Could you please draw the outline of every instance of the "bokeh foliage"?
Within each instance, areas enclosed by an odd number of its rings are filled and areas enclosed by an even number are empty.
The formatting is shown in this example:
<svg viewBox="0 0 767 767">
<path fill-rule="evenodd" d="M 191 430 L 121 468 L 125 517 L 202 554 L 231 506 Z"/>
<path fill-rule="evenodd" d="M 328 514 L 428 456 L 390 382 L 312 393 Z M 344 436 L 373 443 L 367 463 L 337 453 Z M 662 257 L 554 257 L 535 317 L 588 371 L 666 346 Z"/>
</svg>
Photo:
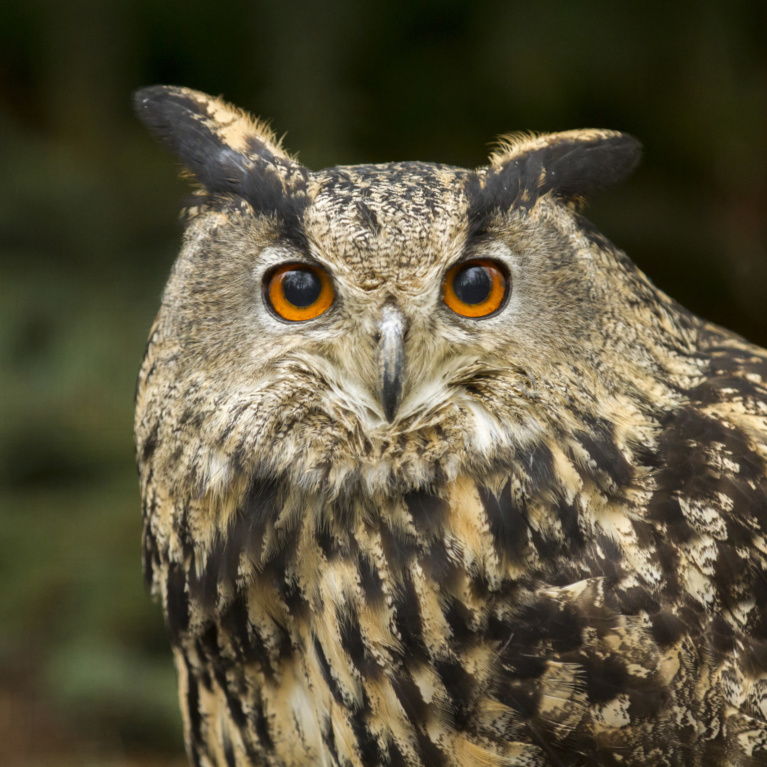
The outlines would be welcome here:
<svg viewBox="0 0 767 767">
<path fill-rule="evenodd" d="M 196 0 L 5 0 L 0 6 L 0 571 L 0 763 L 17 765 L 133 763 L 140 758 L 178 759 L 182 749 L 174 677 L 159 609 L 143 592 L 139 561 L 140 513 L 131 439 L 133 386 L 143 344 L 178 243 L 177 207 L 186 188 L 130 112 L 130 91 L 141 85 L 162 82 L 189 85 L 227 98 L 271 120 L 308 166 L 418 158 L 471 166 L 483 163 L 492 137 L 514 130 L 557 130 L 575 127 L 608 127 L 630 131 L 646 144 L 645 163 L 631 183 L 596 200 L 588 215 L 669 293 L 697 312 L 767 345 L 767 4 L 759 0 L 649 2 L 639 5 L 601 1 L 393 0 L 387 3 L 230 0 L 224 5 Z"/>
</svg>

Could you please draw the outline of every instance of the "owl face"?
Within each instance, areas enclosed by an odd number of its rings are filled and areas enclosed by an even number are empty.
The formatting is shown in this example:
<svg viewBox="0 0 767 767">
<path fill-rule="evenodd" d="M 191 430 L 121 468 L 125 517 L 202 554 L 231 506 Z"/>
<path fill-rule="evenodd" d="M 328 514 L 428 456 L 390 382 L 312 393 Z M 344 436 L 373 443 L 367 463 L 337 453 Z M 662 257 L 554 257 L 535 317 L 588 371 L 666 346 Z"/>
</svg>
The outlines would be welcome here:
<svg viewBox="0 0 767 767">
<path fill-rule="evenodd" d="M 622 134 L 588 131 L 518 140 L 493 157 L 489 167 L 474 171 L 433 164 L 410 163 L 330 168 L 313 174 L 288 157 L 265 128 L 223 103 L 186 89 L 156 88 L 139 93 L 138 109 L 144 120 L 179 154 L 201 185 L 196 206 L 189 211 L 184 247 L 167 286 L 153 339 L 163 371 L 139 411 L 139 428 L 155 434 L 155 443 L 187 446 L 164 457 L 168 475 L 208 493 L 225 493 L 240 474 L 285 472 L 307 487 L 337 488 L 359 479 L 372 491 L 398 483 L 421 485 L 454 475 L 471 464 L 488 465 L 530 445 L 547 423 L 549 407 L 566 403 L 565 413 L 590 412 L 587 400 L 628 372 L 611 370 L 593 357 L 594 337 L 602 339 L 635 283 L 641 293 L 644 278 L 626 263 L 618 263 L 583 226 L 570 205 L 575 198 L 626 174 L 638 160 L 637 143 Z"/>
</svg>

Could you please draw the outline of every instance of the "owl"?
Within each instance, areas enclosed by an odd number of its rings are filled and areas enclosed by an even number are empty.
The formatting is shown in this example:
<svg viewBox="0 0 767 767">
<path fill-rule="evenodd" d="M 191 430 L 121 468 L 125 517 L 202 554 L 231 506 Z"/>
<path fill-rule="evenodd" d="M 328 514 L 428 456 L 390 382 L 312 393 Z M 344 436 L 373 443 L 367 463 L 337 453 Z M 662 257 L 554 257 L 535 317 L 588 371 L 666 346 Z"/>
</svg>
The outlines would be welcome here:
<svg viewBox="0 0 767 767">
<path fill-rule="evenodd" d="M 505 138 L 484 167 L 471 171 L 436 163 L 400 162 L 309 170 L 288 154 L 267 126 L 218 99 L 181 87 L 151 87 L 137 92 L 139 117 L 179 158 L 197 186 L 184 212 L 184 244 L 166 286 L 138 379 L 135 436 L 143 502 L 145 579 L 163 606 L 178 672 L 188 754 L 192 765 L 295 767 L 527 767 L 767 765 L 767 351 L 695 316 L 658 290 L 632 262 L 578 213 L 584 198 L 624 178 L 638 163 L 640 146 L 632 137 L 603 129 Z"/>
</svg>

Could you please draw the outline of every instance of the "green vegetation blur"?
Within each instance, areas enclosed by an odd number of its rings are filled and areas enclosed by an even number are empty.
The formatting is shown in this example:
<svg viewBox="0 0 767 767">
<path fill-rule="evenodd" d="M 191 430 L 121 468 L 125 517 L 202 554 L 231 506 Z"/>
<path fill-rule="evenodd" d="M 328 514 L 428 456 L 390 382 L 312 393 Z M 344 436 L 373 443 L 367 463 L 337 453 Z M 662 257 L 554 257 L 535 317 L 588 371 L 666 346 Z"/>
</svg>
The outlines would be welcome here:
<svg viewBox="0 0 767 767">
<path fill-rule="evenodd" d="M 215 93 L 268 119 L 308 167 L 401 159 L 432 160 L 467 166 L 484 164 L 489 142 L 503 132 L 604 126 L 629 131 L 645 144 L 645 162 L 631 182 L 596 199 L 586 213 L 662 287 L 690 309 L 767 345 L 767 5 L 761 0 L 620 3 L 603 1 L 393 0 L 388 3 L 230 0 L 224 4 L 186 0 L 5 0 L 0 5 L 0 574 L 0 765 L 126 765 L 184 763 L 173 666 L 159 608 L 143 589 L 140 561 L 140 506 L 132 442 L 132 394 L 143 345 L 179 242 L 177 211 L 187 186 L 176 178 L 175 162 L 154 143 L 131 113 L 131 91 L 153 83 L 181 84 Z"/>
</svg>

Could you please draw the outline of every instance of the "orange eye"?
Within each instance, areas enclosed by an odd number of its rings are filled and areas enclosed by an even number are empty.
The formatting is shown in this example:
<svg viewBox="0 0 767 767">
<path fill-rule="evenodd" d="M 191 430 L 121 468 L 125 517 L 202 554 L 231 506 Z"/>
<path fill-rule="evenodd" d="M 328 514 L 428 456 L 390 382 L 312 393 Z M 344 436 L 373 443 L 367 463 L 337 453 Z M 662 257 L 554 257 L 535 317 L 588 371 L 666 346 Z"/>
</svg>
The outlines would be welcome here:
<svg viewBox="0 0 767 767">
<path fill-rule="evenodd" d="M 272 273 L 265 285 L 265 292 L 269 303 L 274 312 L 281 318 L 296 322 L 314 319 L 325 312 L 331 305 L 334 299 L 334 291 L 329 277 L 325 271 L 313 265 L 295 263 L 282 266 Z"/>
<path fill-rule="evenodd" d="M 475 260 L 457 264 L 447 273 L 443 287 L 443 299 L 447 306 L 461 316 L 473 318 L 485 317 L 497 311 L 503 304 L 508 292 L 508 281 L 504 271 L 497 263 L 489 260 Z"/>
</svg>

